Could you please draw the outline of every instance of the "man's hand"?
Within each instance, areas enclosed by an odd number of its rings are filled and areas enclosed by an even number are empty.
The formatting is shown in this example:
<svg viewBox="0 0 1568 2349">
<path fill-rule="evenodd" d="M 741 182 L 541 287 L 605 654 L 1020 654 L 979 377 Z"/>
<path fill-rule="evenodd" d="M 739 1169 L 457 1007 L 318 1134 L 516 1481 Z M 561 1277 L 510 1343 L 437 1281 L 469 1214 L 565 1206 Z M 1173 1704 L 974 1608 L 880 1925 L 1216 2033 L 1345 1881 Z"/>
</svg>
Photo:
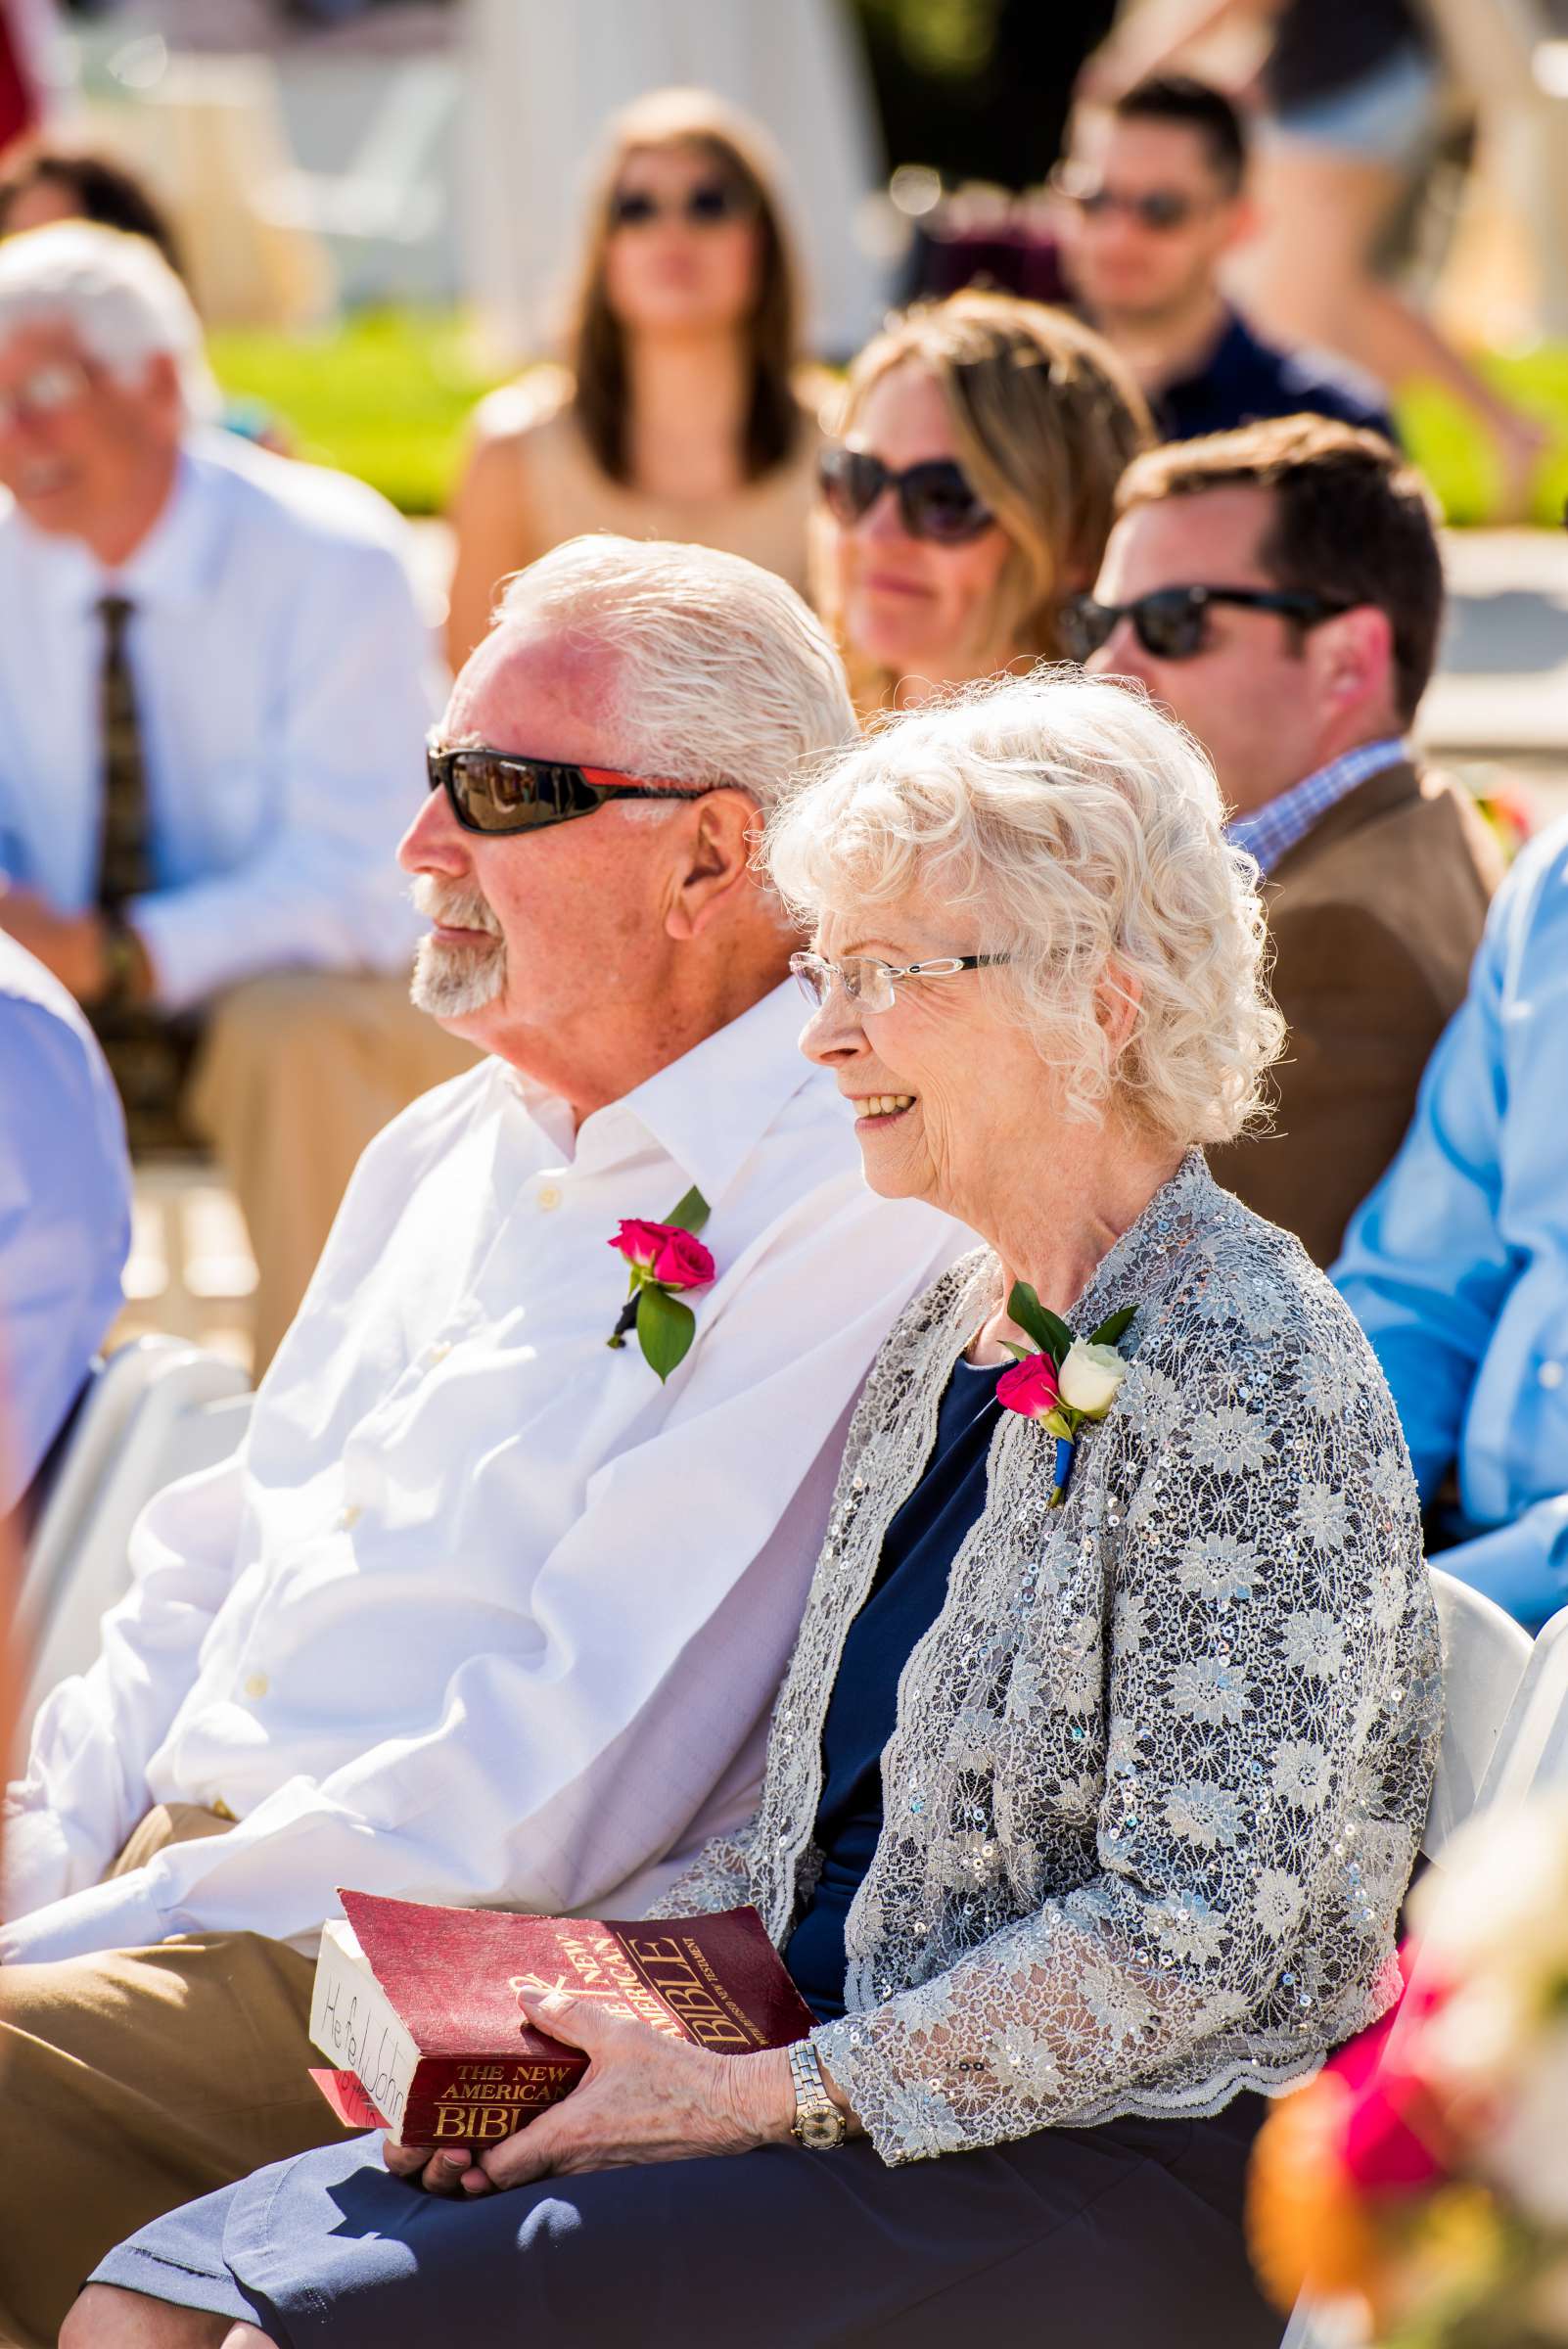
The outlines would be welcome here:
<svg viewBox="0 0 1568 2349">
<path fill-rule="evenodd" d="M 105 991 L 108 982 L 103 920 L 95 910 L 73 915 L 60 913 L 33 892 L 14 887 L 0 887 L 0 926 L 41 962 L 80 1002 L 91 1003 Z"/>
<path fill-rule="evenodd" d="M 420 2179 L 428 2190 L 447 2195 L 478 2194 L 533 2183 L 548 2176 L 745 2151 L 788 2137 L 795 2119 L 795 2100 L 786 2051 L 777 2049 L 750 2056 L 716 2056 L 633 2019 L 611 2015 L 592 2000 L 554 1994 L 524 2008 L 534 2028 L 589 2054 L 588 2070 L 571 2095 L 504 2142 L 474 2156 L 427 2148 L 385 2146 L 386 2166 L 399 2176 Z"/>
</svg>

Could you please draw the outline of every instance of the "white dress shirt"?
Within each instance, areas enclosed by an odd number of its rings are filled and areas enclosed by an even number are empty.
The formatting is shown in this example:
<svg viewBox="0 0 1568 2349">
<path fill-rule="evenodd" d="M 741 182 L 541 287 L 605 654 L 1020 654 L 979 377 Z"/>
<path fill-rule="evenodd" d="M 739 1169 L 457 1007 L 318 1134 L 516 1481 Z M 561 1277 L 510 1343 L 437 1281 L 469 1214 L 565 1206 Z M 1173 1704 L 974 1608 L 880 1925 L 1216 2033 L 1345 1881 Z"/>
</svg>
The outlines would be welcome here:
<svg viewBox="0 0 1568 2349">
<path fill-rule="evenodd" d="M 131 1179 L 120 1102 L 99 1045 L 71 996 L 32 955 L 0 932 L 0 1517 L 25 1493 L 80 1390 L 92 1360 L 121 1304 L 121 1275 L 130 1241 Z"/>
<path fill-rule="evenodd" d="M 310 1946 L 340 1885 L 464 1903 L 637 1915 L 703 1842 L 747 1818 L 760 1778 L 765 1725 L 819 1546 L 850 1406 L 895 1315 L 966 1243 L 956 1226 L 917 1204 L 880 1202 L 864 1187 L 850 1115 L 829 1076 L 798 1055 L 799 1000 L 784 988 L 580 1128 L 495 1060 L 418 1101 L 370 1147 L 356 1173 L 300 1313 L 263 1383 L 242 1455 L 155 1499 L 133 1539 L 134 1589 L 107 1620 L 101 1660 L 47 1702 L 8 1835 L 8 1958 L 46 1959 L 197 1931 L 253 1930 Z M 626 1291 L 625 1266 L 607 1244 L 625 1216 L 665 1221 L 693 1182 L 709 1200 L 716 1282 L 695 1297 L 696 1343 L 663 1389 L 635 1344 L 607 1346 Z M 96 1881 L 150 1802 L 224 1803 L 241 1822 L 106 1884 Z"/>
<path fill-rule="evenodd" d="M 179 1011 L 226 985 L 279 966 L 393 971 L 407 963 L 419 933 L 393 851 L 424 798 L 423 737 L 440 704 L 439 669 L 404 566 L 406 527 L 364 484 L 271 455 L 216 431 L 188 440 L 169 501 L 153 530 L 123 567 L 107 572 L 78 540 L 38 532 L 13 504 L 0 512 L 0 873 L 70 912 L 94 902 L 102 806 L 100 599 L 113 592 L 134 605 L 126 636 L 146 766 L 156 889 L 127 909 L 150 953 L 159 1003 Z"/>
</svg>

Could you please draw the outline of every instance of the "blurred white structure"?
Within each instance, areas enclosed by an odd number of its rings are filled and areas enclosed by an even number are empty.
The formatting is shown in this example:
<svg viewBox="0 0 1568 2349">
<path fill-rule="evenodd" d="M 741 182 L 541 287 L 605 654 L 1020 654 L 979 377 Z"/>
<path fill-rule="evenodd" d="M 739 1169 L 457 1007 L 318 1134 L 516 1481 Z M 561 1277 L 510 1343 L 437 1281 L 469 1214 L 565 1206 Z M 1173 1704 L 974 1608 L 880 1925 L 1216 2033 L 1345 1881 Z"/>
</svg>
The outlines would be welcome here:
<svg viewBox="0 0 1568 2349">
<path fill-rule="evenodd" d="M 553 341 L 559 293 L 576 265 L 585 194 L 608 116 L 648 90 L 675 84 L 710 88 L 762 122 L 781 151 L 787 169 L 785 195 L 806 261 L 810 341 L 818 351 L 847 355 L 877 323 L 886 294 L 884 265 L 870 257 L 857 233 L 883 171 L 864 64 L 840 0 L 467 0 L 468 117 L 466 143 L 469 281 L 491 342 L 508 360 L 537 353 Z"/>
</svg>

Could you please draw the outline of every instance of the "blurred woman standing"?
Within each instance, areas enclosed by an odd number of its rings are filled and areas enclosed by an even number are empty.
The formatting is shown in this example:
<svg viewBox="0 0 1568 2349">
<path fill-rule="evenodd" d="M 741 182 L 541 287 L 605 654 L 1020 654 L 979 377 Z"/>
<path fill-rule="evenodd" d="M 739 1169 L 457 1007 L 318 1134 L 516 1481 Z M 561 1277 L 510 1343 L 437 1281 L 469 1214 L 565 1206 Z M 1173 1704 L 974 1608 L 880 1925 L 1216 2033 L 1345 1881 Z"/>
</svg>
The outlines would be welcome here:
<svg viewBox="0 0 1568 2349">
<path fill-rule="evenodd" d="M 590 208 L 588 242 L 572 314 L 571 369 L 536 372 L 493 393 L 479 409 L 471 457 L 452 511 L 458 539 L 446 643 L 455 669 L 485 631 L 498 581 L 564 539 L 590 530 L 701 543 L 741 554 L 803 585 L 818 427 L 797 385 L 799 299 L 797 270 L 761 133 L 707 93 L 667 89 L 638 102 L 616 119 L 607 165 Z"/>
<path fill-rule="evenodd" d="M 860 353 L 851 372 L 841 413 L 841 438 L 819 456 L 820 504 L 813 553 L 815 599 L 837 637 L 861 710 L 919 705 L 941 687 L 1065 656 L 1058 622 L 1063 605 L 1094 579 L 1111 524 L 1115 486 L 1126 465 L 1152 437 L 1146 403 L 1125 364 L 1099 337 L 1065 313 L 1014 297 L 970 291 L 898 318 Z"/>
</svg>

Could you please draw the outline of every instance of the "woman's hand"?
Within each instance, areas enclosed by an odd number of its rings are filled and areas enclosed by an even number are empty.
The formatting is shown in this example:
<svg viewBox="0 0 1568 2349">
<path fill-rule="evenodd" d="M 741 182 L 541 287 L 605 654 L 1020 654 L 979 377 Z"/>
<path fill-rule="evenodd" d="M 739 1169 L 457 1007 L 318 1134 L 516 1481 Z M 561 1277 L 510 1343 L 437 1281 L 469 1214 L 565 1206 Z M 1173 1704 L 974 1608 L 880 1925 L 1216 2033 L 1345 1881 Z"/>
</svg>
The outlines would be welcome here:
<svg viewBox="0 0 1568 2349">
<path fill-rule="evenodd" d="M 637 2019 L 607 2014 L 599 2002 L 553 1993 L 538 2002 L 523 2002 L 527 2019 L 542 2032 L 589 2054 L 589 2068 L 572 2094 L 509 2139 L 475 2155 L 414 2147 L 383 2147 L 387 2167 L 401 2177 L 420 2178 L 428 2190 L 447 2195 L 474 2195 L 533 2183 L 541 2177 L 743 2151 L 789 2137 L 795 2118 L 795 2099 L 786 2050 L 766 2050 L 751 2056 L 718 2056 L 656 2031 Z"/>
</svg>

